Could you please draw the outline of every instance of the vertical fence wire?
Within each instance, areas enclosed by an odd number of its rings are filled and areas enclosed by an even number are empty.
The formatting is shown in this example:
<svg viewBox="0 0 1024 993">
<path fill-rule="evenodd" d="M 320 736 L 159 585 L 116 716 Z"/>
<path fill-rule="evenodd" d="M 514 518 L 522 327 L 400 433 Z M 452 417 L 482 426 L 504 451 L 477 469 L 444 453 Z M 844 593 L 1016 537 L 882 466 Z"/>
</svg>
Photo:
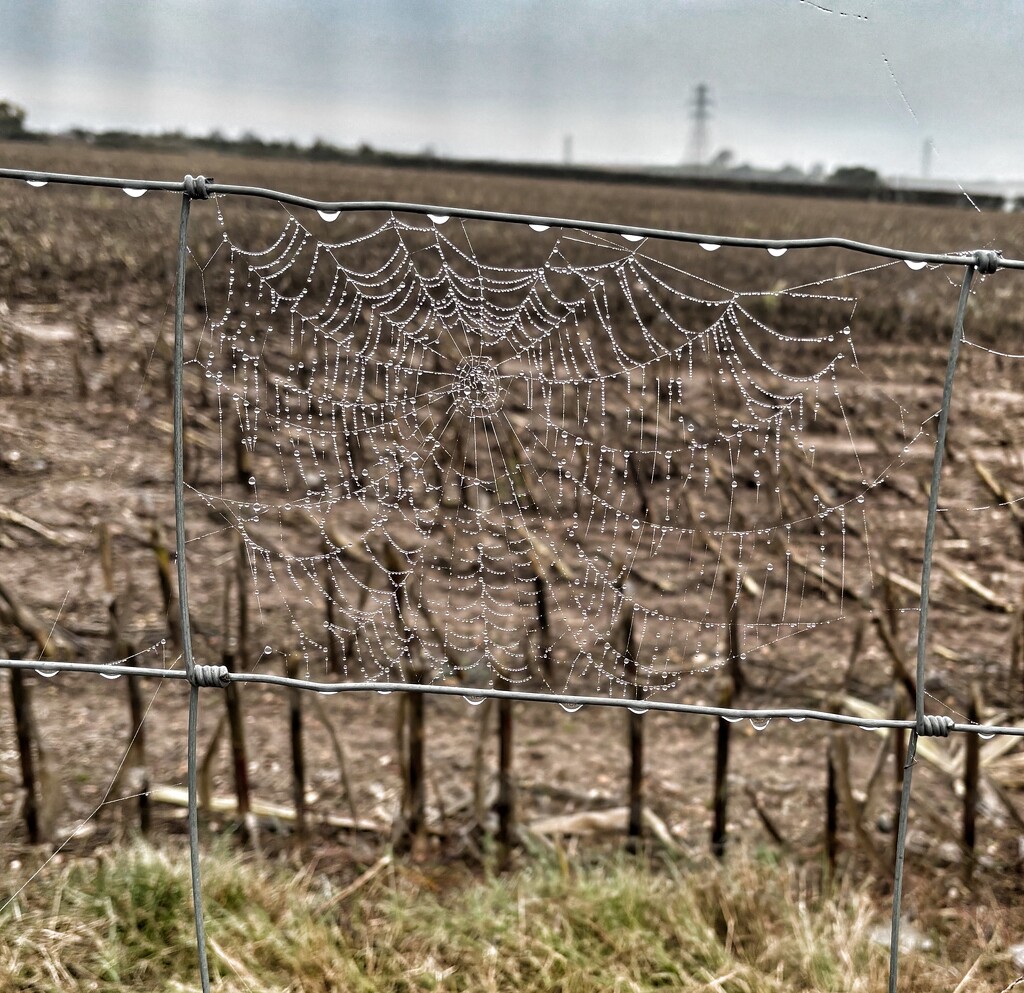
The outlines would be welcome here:
<svg viewBox="0 0 1024 993">
<path fill-rule="evenodd" d="M 925 734 L 948 734 L 952 722 L 945 718 L 927 720 L 925 713 L 925 673 L 928 627 L 928 610 L 940 484 L 954 380 L 964 328 L 964 319 L 976 267 L 972 265 L 965 268 L 949 350 L 936 436 L 924 539 L 917 644 L 915 699 L 915 726 L 911 732 L 906 754 L 900 803 L 893 882 L 893 897 L 890 942 L 889 993 L 896 993 L 898 975 L 901 910 L 912 774 L 919 735 Z"/>
<path fill-rule="evenodd" d="M 187 749 L 188 826 L 191 882 L 194 910 L 197 949 L 202 993 L 209 993 L 209 979 L 199 857 L 197 781 L 197 749 L 199 684 L 195 677 L 195 665 L 192 648 L 187 576 L 184 495 L 184 323 L 186 266 L 188 255 L 188 226 L 192 196 L 187 189 L 182 196 L 177 259 L 173 359 L 173 475 L 178 595 L 183 655 L 189 683 Z"/>
</svg>

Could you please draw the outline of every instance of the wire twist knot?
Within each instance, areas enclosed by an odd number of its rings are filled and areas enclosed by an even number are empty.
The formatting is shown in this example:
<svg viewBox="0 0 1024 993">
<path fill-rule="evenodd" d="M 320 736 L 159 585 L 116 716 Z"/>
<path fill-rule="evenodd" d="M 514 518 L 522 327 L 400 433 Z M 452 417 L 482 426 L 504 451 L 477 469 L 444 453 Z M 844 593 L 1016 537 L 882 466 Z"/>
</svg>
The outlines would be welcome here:
<svg viewBox="0 0 1024 993">
<path fill-rule="evenodd" d="M 202 665 L 194 665 L 190 680 L 191 684 L 198 687 L 210 687 L 225 688 L 230 681 L 229 670 L 224 666 Z"/>
<path fill-rule="evenodd" d="M 210 195 L 207 185 L 208 181 L 204 176 L 200 176 L 194 177 L 190 175 L 185 175 L 183 185 L 185 194 L 192 199 L 209 199 Z"/>
<path fill-rule="evenodd" d="M 948 737 L 954 725 L 954 721 L 947 716 L 923 715 L 918 722 L 916 729 L 918 736 L 931 736 Z"/>
<path fill-rule="evenodd" d="M 1001 259 L 1001 252 L 992 250 L 978 250 L 973 253 L 975 261 L 975 268 L 980 274 L 985 275 L 994 273 L 998 270 Z"/>
</svg>

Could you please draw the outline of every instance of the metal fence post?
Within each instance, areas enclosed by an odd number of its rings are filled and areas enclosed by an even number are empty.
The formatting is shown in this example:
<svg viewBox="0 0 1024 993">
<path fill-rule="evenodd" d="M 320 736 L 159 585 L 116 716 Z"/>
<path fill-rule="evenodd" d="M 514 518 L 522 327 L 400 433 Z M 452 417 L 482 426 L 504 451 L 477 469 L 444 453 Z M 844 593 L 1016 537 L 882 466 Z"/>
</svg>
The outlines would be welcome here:
<svg viewBox="0 0 1024 993">
<path fill-rule="evenodd" d="M 951 718 L 925 715 L 925 672 L 930 581 L 938 507 L 938 499 L 954 380 L 963 334 L 964 318 L 975 270 L 994 271 L 998 264 L 996 253 L 977 252 L 974 263 L 965 268 L 949 351 L 936 435 L 931 482 L 924 538 L 917 648 L 915 725 L 911 732 L 906 754 L 899 815 L 893 883 L 893 896 L 890 943 L 889 993 L 896 993 L 898 974 L 901 906 L 906 850 L 908 818 L 913 769 L 918 741 L 921 735 L 948 735 L 953 725 Z"/>
<path fill-rule="evenodd" d="M 174 326 L 173 383 L 173 476 L 178 596 L 183 657 L 190 686 L 189 695 L 187 758 L 188 817 L 191 881 L 202 993 L 209 993 L 209 973 L 201 892 L 198 828 L 197 760 L 198 698 L 200 682 L 196 677 L 196 668 L 192 648 L 187 580 L 184 498 L 184 321 L 188 223 L 192 199 L 205 199 L 209 197 L 205 178 L 186 176 L 182 196 L 177 260 Z"/>
</svg>

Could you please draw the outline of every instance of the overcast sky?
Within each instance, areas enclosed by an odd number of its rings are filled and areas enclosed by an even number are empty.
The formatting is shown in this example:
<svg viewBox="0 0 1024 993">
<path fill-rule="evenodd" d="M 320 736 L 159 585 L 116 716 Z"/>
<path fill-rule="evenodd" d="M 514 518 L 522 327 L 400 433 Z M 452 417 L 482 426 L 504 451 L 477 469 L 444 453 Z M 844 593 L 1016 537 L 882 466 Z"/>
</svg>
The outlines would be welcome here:
<svg viewBox="0 0 1024 993">
<path fill-rule="evenodd" d="M 708 128 L 709 149 L 730 148 L 739 160 L 765 165 L 868 164 L 888 174 L 920 175 L 925 139 L 935 142 L 931 173 L 938 178 L 1024 180 L 1024 3 L 1017 0 L 573 0 L 0 0 L 0 96 L 26 106 L 33 129 L 69 128 L 256 132 L 262 136 L 414 151 L 428 147 L 447 155 L 558 162 L 570 134 L 575 162 L 667 165 L 684 161 L 690 146 L 694 87 L 706 82 L 713 100 Z"/>
</svg>

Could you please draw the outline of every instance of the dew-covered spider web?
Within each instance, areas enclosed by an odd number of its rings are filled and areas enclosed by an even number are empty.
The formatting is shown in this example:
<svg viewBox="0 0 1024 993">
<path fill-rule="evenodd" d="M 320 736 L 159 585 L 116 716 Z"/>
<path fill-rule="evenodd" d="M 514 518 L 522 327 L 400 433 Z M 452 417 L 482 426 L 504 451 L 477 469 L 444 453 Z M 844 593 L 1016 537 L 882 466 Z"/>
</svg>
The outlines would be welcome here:
<svg viewBox="0 0 1024 993">
<path fill-rule="evenodd" d="M 189 526 L 199 547 L 233 533 L 244 545 L 267 650 L 298 656 L 314 679 L 332 670 L 348 680 L 444 682 L 619 696 L 656 693 L 736 659 L 752 670 L 781 665 L 792 674 L 838 667 L 849 625 L 882 603 L 881 576 L 918 577 L 921 510 L 901 539 L 874 539 L 872 509 L 891 524 L 916 483 L 900 475 L 930 466 L 938 385 L 899 396 L 864 373 L 859 352 L 857 280 L 920 278 L 902 266 L 820 256 L 814 268 L 758 252 L 758 268 L 736 258 L 743 252 L 575 231 L 386 213 L 298 216 L 278 207 L 276 234 L 260 245 L 219 197 L 220 243 L 208 257 L 198 258 L 208 313 L 192 354 L 193 382 L 217 462 L 190 481 L 206 518 Z M 737 290 L 731 277 L 762 280 Z M 901 589 L 900 610 L 917 608 Z"/>
</svg>

